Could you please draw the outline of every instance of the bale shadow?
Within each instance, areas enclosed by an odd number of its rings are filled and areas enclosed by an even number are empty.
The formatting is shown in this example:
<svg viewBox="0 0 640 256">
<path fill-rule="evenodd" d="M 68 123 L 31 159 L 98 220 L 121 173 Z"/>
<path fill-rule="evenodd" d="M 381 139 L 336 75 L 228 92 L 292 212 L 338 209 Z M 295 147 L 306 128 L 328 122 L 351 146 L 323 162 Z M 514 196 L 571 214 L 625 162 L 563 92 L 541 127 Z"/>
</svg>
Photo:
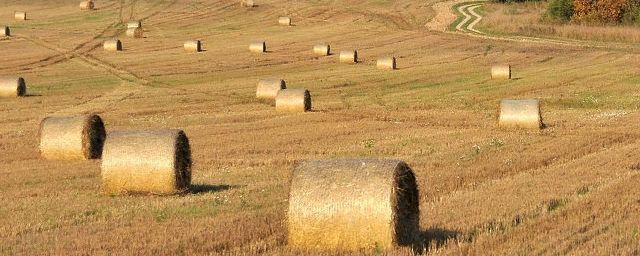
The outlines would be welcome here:
<svg viewBox="0 0 640 256">
<path fill-rule="evenodd" d="M 417 244 L 413 247 L 413 251 L 417 253 L 421 253 L 425 252 L 430 248 L 437 248 L 443 246 L 448 240 L 457 238 L 462 234 L 457 231 L 438 228 L 431 228 L 426 230 L 421 233 L 422 243 Z"/>
<path fill-rule="evenodd" d="M 23 96 L 26 97 L 38 97 L 42 96 L 42 94 L 28 93 L 25 95 Z"/>
<path fill-rule="evenodd" d="M 232 189 L 241 187 L 237 185 L 227 185 L 225 184 L 221 185 L 199 184 L 192 184 L 189 188 L 188 194 L 196 194 L 211 193 L 223 191 Z"/>
</svg>

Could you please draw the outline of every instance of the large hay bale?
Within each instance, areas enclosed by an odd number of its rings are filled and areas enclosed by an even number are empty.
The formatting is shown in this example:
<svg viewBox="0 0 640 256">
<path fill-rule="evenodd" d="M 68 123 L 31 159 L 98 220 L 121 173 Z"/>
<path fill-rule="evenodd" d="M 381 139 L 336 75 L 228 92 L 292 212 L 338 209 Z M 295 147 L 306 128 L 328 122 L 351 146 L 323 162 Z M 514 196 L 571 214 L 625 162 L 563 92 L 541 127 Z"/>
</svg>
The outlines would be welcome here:
<svg viewBox="0 0 640 256">
<path fill-rule="evenodd" d="M 116 39 L 111 39 L 113 40 L 108 40 L 104 42 L 103 46 L 104 50 L 109 51 L 122 51 L 122 43 L 120 40 Z"/>
<path fill-rule="evenodd" d="M 114 132 L 109 134 L 105 144 L 101 168 L 102 188 L 106 194 L 135 194 L 139 193 L 158 194 L 174 194 L 188 190 L 191 180 L 191 153 L 188 138 L 182 130 L 172 129 L 170 130 L 131 131 Z"/>
<path fill-rule="evenodd" d="M 201 52 L 202 50 L 202 44 L 200 40 L 191 40 L 193 41 L 188 41 L 184 43 L 184 48 L 186 52 Z"/>
<path fill-rule="evenodd" d="M 330 45 L 326 44 L 318 44 L 313 47 L 313 50 L 314 54 L 322 56 L 326 56 L 330 55 Z"/>
<path fill-rule="evenodd" d="M 279 17 L 278 21 L 279 25 L 288 26 L 292 25 L 291 24 L 291 18 L 289 17 Z"/>
<path fill-rule="evenodd" d="M 405 246 L 415 244 L 419 235 L 419 210 L 418 191 L 414 174 L 408 165 L 400 160 L 349 159 L 347 160 L 321 160 L 302 162 L 295 168 L 291 182 L 288 215 L 288 244 L 294 248 L 306 250 L 351 251 L 373 249 L 387 250 L 397 246 Z"/>
<path fill-rule="evenodd" d="M 255 41 L 250 44 L 249 49 L 251 52 L 258 53 L 262 53 L 266 52 L 266 42 L 262 41 Z"/>
<path fill-rule="evenodd" d="M 303 112 L 310 111 L 312 107 L 311 96 L 308 90 L 304 89 L 281 89 L 278 93 L 275 99 L 276 103 L 276 110 L 280 112 Z"/>
<path fill-rule="evenodd" d="M 281 79 L 272 78 L 267 79 L 261 79 L 259 80 L 256 92 L 256 97 L 259 99 L 274 100 L 278 94 L 279 90 L 286 89 L 286 82 Z"/>
<path fill-rule="evenodd" d="M 0 97 L 21 97 L 26 95 L 26 91 L 27 89 L 25 81 L 22 77 L 5 77 L 0 79 Z"/>
<path fill-rule="evenodd" d="M 105 139 L 105 130 L 103 122 L 98 115 L 82 115 L 78 116 L 54 117 L 48 117 L 42 120 L 40 127 L 40 144 L 39 149 L 43 157 L 47 159 L 72 160 L 81 159 L 96 159 L 101 157 L 103 146 Z"/>
<path fill-rule="evenodd" d="M 11 36 L 11 31 L 9 27 L 7 26 L 3 26 L 2 33 L 1 35 L 4 36 Z"/>
<path fill-rule="evenodd" d="M 133 28 L 141 28 L 142 26 L 142 21 L 138 21 L 140 20 L 136 21 L 130 21 L 127 23 L 127 27 L 128 29 Z"/>
<path fill-rule="evenodd" d="M 128 37 L 137 38 L 142 38 L 143 36 L 143 31 L 141 27 L 136 27 L 138 28 L 128 28 L 126 32 L 126 34 Z"/>
<path fill-rule="evenodd" d="M 89 0 L 87 1 L 85 1 L 81 2 L 79 6 L 81 10 L 93 10 L 95 7 L 95 5 L 93 1 Z"/>
<path fill-rule="evenodd" d="M 511 69 L 510 65 L 493 65 L 491 69 L 491 75 L 492 79 L 511 79 Z"/>
<path fill-rule="evenodd" d="M 396 59 L 395 57 L 384 57 L 378 59 L 376 65 L 378 69 L 393 70 L 394 70 L 397 68 Z"/>
<path fill-rule="evenodd" d="M 241 0 L 240 6 L 241 5 L 243 7 L 254 7 L 256 6 L 254 0 Z"/>
<path fill-rule="evenodd" d="M 543 127 L 541 114 L 539 100 L 534 99 L 514 100 L 506 99 L 501 101 L 499 119 L 499 125 L 503 127 L 529 128 L 534 129 L 539 129 Z"/>
<path fill-rule="evenodd" d="M 14 13 L 14 18 L 17 20 L 27 20 L 27 16 L 26 12 L 16 11 Z"/>
<path fill-rule="evenodd" d="M 358 62 L 358 55 L 357 50 L 344 50 L 340 52 L 339 61 L 342 63 L 346 63 L 353 64 Z"/>
</svg>

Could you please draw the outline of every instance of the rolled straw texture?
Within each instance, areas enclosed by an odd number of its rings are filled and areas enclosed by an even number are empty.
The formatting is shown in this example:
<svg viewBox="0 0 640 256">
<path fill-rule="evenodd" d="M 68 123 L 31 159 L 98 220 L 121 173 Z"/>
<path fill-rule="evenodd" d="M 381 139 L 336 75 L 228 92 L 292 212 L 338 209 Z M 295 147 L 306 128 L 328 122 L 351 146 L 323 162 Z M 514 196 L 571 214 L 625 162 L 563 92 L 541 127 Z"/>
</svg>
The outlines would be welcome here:
<svg viewBox="0 0 640 256">
<path fill-rule="evenodd" d="M 26 95 L 27 88 L 25 81 L 22 77 L 4 77 L 0 79 L 0 97 L 21 97 Z"/>
<path fill-rule="evenodd" d="M 261 99 L 274 100 L 278 94 L 279 90 L 286 89 L 286 82 L 281 79 L 272 78 L 267 79 L 263 79 L 259 80 L 256 92 L 256 98 Z"/>
<path fill-rule="evenodd" d="M 283 112 L 303 112 L 310 111 L 312 107 L 311 96 L 308 90 L 304 89 L 283 89 L 278 92 L 276 99 L 276 111 Z"/>
<path fill-rule="evenodd" d="M 511 69 L 510 65 L 493 65 L 491 71 L 491 75 L 492 79 L 511 79 Z"/>
<path fill-rule="evenodd" d="M 133 28 L 141 28 L 142 26 L 142 21 L 130 21 L 127 23 L 127 27 L 128 29 Z"/>
<path fill-rule="evenodd" d="M 504 127 L 526 128 L 531 129 L 539 129 L 543 127 L 539 101 L 535 99 L 515 100 L 506 99 L 501 101 L 499 119 L 499 126 Z"/>
<path fill-rule="evenodd" d="M 395 57 L 384 57 L 379 59 L 378 58 L 376 65 L 378 69 L 389 70 L 394 70 L 397 68 L 396 59 Z"/>
<path fill-rule="evenodd" d="M 143 36 L 143 32 L 142 28 L 138 27 L 139 28 L 128 28 L 126 32 L 126 34 L 128 37 L 137 38 L 142 38 Z"/>
<path fill-rule="evenodd" d="M 9 27 L 8 26 L 4 26 L 2 30 L 2 32 L 1 36 L 11 36 L 11 31 Z"/>
<path fill-rule="evenodd" d="M 257 42 L 252 42 L 249 47 L 249 49 L 251 52 L 258 53 L 262 53 L 266 52 L 266 42 L 262 41 L 255 41 Z"/>
<path fill-rule="evenodd" d="M 123 194 L 154 194 L 163 195 L 179 193 L 188 190 L 191 180 L 191 153 L 188 138 L 182 130 L 169 130 L 125 131 L 110 133 L 105 144 L 102 163 L 102 188 L 105 193 L 114 195 Z"/>
<path fill-rule="evenodd" d="M 78 116 L 48 117 L 42 120 L 40 127 L 40 144 L 39 148 L 42 156 L 46 159 L 69 160 L 96 159 L 101 157 L 106 134 L 103 122 L 98 115 L 80 115 Z"/>
<path fill-rule="evenodd" d="M 330 55 L 330 45 L 321 44 L 313 46 L 313 50 L 314 54 L 322 56 L 326 56 Z"/>
<path fill-rule="evenodd" d="M 202 45 L 201 41 L 197 40 L 191 40 L 193 41 L 188 41 L 184 43 L 184 48 L 186 52 L 201 52 L 202 50 Z"/>
<path fill-rule="evenodd" d="M 95 7 L 95 5 L 93 1 L 82 1 L 79 6 L 81 10 L 93 10 Z"/>
<path fill-rule="evenodd" d="M 358 55 L 357 50 L 343 50 L 345 51 L 341 51 L 340 54 L 339 59 L 341 63 L 347 63 L 352 64 L 357 63 L 358 59 Z"/>
<path fill-rule="evenodd" d="M 286 26 L 290 26 L 291 24 L 291 18 L 289 17 L 279 17 L 278 21 L 279 25 Z"/>
<path fill-rule="evenodd" d="M 303 162 L 295 167 L 291 183 L 288 214 L 288 242 L 291 247 L 304 250 L 355 251 L 366 249 L 375 249 L 388 250 L 397 246 L 412 245 L 418 241 L 419 231 L 419 210 L 418 191 L 414 174 L 407 164 L 398 160 L 354 159 L 344 160 L 320 160 Z"/>
<path fill-rule="evenodd" d="M 27 16 L 26 12 L 17 11 L 15 12 L 14 13 L 14 18 L 17 20 L 27 20 Z"/>
<path fill-rule="evenodd" d="M 120 40 L 114 39 L 113 40 L 109 40 L 104 42 L 103 46 L 104 50 L 109 51 L 122 51 L 122 43 Z"/>
</svg>

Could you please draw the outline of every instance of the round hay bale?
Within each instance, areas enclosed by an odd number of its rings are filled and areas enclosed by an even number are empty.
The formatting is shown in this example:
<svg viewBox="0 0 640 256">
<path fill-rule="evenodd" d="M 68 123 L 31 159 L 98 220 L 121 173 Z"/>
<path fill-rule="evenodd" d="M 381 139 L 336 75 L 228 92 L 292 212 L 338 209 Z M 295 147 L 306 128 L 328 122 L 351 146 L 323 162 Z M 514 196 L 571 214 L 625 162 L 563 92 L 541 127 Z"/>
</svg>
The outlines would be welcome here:
<svg viewBox="0 0 640 256">
<path fill-rule="evenodd" d="M 0 78 L 0 97 L 21 97 L 26 95 L 26 91 L 27 89 L 25 81 L 22 77 L 8 77 L 6 78 Z"/>
<path fill-rule="evenodd" d="M 85 1 L 81 2 L 79 6 L 81 10 L 93 10 L 95 7 L 95 5 L 93 1 L 89 0 L 87 1 Z"/>
<path fill-rule="evenodd" d="M 396 63 L 396 58 L 394 57 L 384 57 L 378 59 L 376 65 L 378 69 L 393 70 L 394 70 L 397 68 Z"/>
<path fill-rule="evenodd" d="M 258 53 L 262 53 L 266 52 L 266 42 L 262 41 L 255 41 L 250 44 L 249 49 L 251 52 Z"/>
<path fill-rule="evenodd" d="M 491 69 L 491 75 L 492 79 L 511 79 L 511 69 L 510 65 L 493 65 Z"/>
<path fill-rule="evenodd" d="M 516 100 L 506 99 L 501 101 L 499 119 L 499 126 L 504 127 L 520 128 L 535 129 L 539 129 L 543 127 L 541 114 L 539 100 L 533 99 Z"/>
<path fill-rule="evenodd" d="M 263 79 L 259 80 L 256 92 L 256 97 L 259 99 L 274 100 L 278 94 L 279 90 L 286 89 L 286 82 L 281 79 L 269 78 L 271 79 Z"/>
<path fill-rule="evenodd" d="M 308 90 L 304 89 L 283 89 L 279 91 L 275 99 L 276 105 L 276 110 L 280 112 L 306 112 L 311 110 L 312 106 L 311 100 L 311 96 Z"/>
<path fill-rule="evenodd" d="M 358 62 L 358 55 L 357 50 L 344 50 L 340 52 L 339 60 L 341 63 L 345 63 L 354 64 Z"/>
<path fill-rule="evenodd" d="M 244 7 L 254 7 L 256 6 L 254 1 L 252 0 L 242 0 L 241 2 L 241 6 Z"/>
<path fill-rule="evenodd" d="M 140 193 L 165 195 L 178 193 L 188 190 L 191 182 L 191 154 L 188 138 L 182 130 L 173 129 L 169 130 L 125 131 L 110 133 L 105 144 L 101 168 L 102 188 L 106 194 L 136 194 Z"/>
<path fill-rule="evenodd" d="M 141 27 L 136 27 L 138 28 L 128 28 L 126 32 L 126 34 L 128 37 L 137 38 L 142 38 L 143 36 L 143 31 Z"/>
<path fill-rule="evenodd" d="M 288 26 L 292 25 L 291 24 L 291 18 L 289 17 L 279 17 L 278 21 L 279 25 Z"/>
<path fill-rule="evenodd" d="M 9 27 L 8 26 L 4 26 L 2 30 L 2 34 L 3 32 L 2 36 L 7 36 L 5 37 L 11 36 L 11 31 Z"/>
<path fill-rule="evenodd" d="M 27 20 L 27 16 L 26 12 L 16 11 L 14 13 L 14 18 L 17 20 Z"/>
<path fill-rule="evenodd" d="M 326 56 L 330 55 L 330 45 L 326 44 L 324 44 L 314 45 L 313 50 L 314 54 L 321 56 Z"/>
<path fill-rule="evenodd" d="M 288 242 L 291 247 L 304 250 L 351 251 L 373 249 L 389 250 L 394 247 L 411 245 L 416 243 L 419 236 L 419 206 L 418 191 L 414 174 L 407 164 L 399 160 L 357 159 L 347 159 L 343 160 L 319 160 L 302 162 L 295 167 L 291 182 L 288 213 Z"/>
<path fill-rule="evenodd" d="M 184 43 L 184 48 L 186 52 L 201 52 L 202 50 L 202 45 L 201 41 L 197 40 L 191 40 L 193 41 L 188 41 Z"/>
<path fill-rule="evenodd" d="M 47 159 L 69 160 L 96 159 L 101 157 L 103 146 L 105 139 L 105 129 L 102 119 L 97 115 L 81 115 L 79 116 L 55 117 L 48 117 L 42 120 L 40 127 L 40 142 L 39 149 L 43 157 Z"/>
<path fill-rule="evenodd" d="M 108 40 L 104 42 L 103 46 L 104 50 L 109 51 L 122 51 L 122 43 L 120 40 L 116 39 L 111 39 L 113 40 Z"/>
<path fill-rule="evenodd" d="M 130 21 L 127 23 L 127 27 L 128 29 L 133 28 L 141 28 L 142 26 L 142 21 Z"/>
</svg>

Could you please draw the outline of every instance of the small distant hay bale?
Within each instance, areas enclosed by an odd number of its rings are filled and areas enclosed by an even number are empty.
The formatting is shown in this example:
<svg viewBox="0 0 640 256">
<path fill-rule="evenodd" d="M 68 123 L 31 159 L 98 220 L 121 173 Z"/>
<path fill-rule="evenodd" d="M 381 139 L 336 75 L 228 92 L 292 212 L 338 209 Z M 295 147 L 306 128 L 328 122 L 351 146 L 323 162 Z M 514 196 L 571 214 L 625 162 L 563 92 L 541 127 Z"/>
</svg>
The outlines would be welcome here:
<svg viewBox="0 0 640 256">
<path fill-rule="evenodd" d="M 138 28 L 128 28 L 126 32 L 126 34 L 128 37 L 137 38 L 142 38 L 143 36 L 143 31 L 141 27 L 136 27 Z"/>
<path fill-rule="evenodd" d="M 133 28 L 141 28 L 142 26 L 142 21 L 130 21 L 127 23 L 127 27 L 128 29 Z"/>
<path fill-rule="evenodd" d="M 357 50 L 345 50 L 341 51 L 339 56 L 339 60 L 341 63 L 345 63 L 354 64 L 358 62 L 358 54 Z"/>
<path fill-rule="evenodd" d="M 169 130 L 125 131 L 110 133 L 104 147 L 103 158 L 101 167 L 102 185 L 103 192 L 110 195 L 129 194 L 150 194 L 167 195 L 187 191 L 191 183 L 191 153 L 188 139 L 183 130 L 171 129 Z"/>
<path fill-rule="evenodd" d="M 101 157 L 106 134 L 102 119 L 97 115 L 81 115 L 79 116 L 53 117 L 48 117 L 42 120 L 40 127 L 40 142 L 39 149 L 42 155 L 45 159 L 70 160 L 96 159 Z"/>
<path fill-rule="evenodd" d="M 120 40 L 116 39 L 111 39 L 113 40 L 108 40 L 104 42 L 103 46 L 104 50 L 109 51 L 122 51 L 122 43 Z"/>
<path fill-rule="evenodd" d="M 255 7 L 256 5 L 254 1 L 252 0 L 241 0 L 241 3 L 240 3 L 242 7 Z"/>
<path fill-rule="evenodd" d="M 511 66 L 509 65 L 493 65 L 491 69 L 491 75 L 492 79 L 511 79 Z"/>
<path fill-rule="evenodd" d="M 25 81 L 22 77 L 7 77 L 3 78 L 0 78 L 0 97 L 21 97 L 26 95 L 27 88 Z"/>
<path fill-rule="evenodd" d="M 2 36 L 7 36 L 5 37 L 11 36 L 11 31 L 9 27 L 7 26 L 3 26 L 2 32 Z"/>
<path fill-rule="evenodd" d="M 311 96 L 308 90 L 304 89 L 283 89 L 279 91 L 275 99 L 276 105 L 276 110 L 280 112 L 305 112 L 310 111 L 312 107 Z"/>
<path fill-rule="evenodd" d="M 85 1 L 81 2 L 79 6 L 81 10 L 93 10 L 95 7 L 95 5 L 93 1 L 89 0 L 87 1 Z"/>
<path fill-rule="evenodd" d="M 17 20 L 27 20 L 27 16 L 26 12 L 19 11 L 15 11 L 14 14 L 14 18 Z"/>
<path fill-rule="evenodd" d="M 202 42 L 199 40 L 191 40 L 193 41 L 188 41 L 184 43 L 184 48 L 186 52 L 201 52 L 202 50 Z"/>
<path fill-rule="evenodd" d="M 540 108 L 539 100 L 533 99 L 515 100 L 509 99 L 501 100 L 499 119 L 499 126 L 504 127 L 535 129 L 539 129 L 543 127 L 543 125 Z"/>
<path fill-rule="evenodd" d="M 330 45 L 326 44 L 318 44 L 313 47 L 313 50 L 314 54 L 322 56 L 326 56 L 330 55 Z"/>
<path fill-rule="evenodd" d="M 376 65 L 378 69 L 393 70 L 394 70 L 397 68 L 396 59 L 395 57 L 384 57 L 378 59 Z"/>
<path fill-rule="evenodd" d="M 279 17 L 278 21 L 279 25 L 286 26 L 290 26 L 291 24 L 291 18 L 289 17 Z"/>
<path fill-rule="evenodd" d="M 279 91 L 285 89 L 286 89 L 286 82 L 281 79 L 271 78 L 268 79 L 261 79 L 259 80 L 256 92 L 256 96 L 258 99 L 273 100 L 277 97 Z"/>
<path fill-rule="evenodd" d="M 255 41 L 250 44 L 249 49 L 251 52 L 258 53 L 262 53 L 266 52 L 266 42 L 262 41 Z"/>
<path fill-rule="evenodd" d="M 398 246 L 409 246 L 418 242 L 419 232 L 419 208 L 418 191 L 414 174 L 407 164 L 399 160 L 357 159 L 347 159 L 343 160 L 319 160 L 302 162 L 295 167 L 291 181 L 288 214 L 288 244 L 295 249 L 329 251 L 388 250 Z"/>
</svg>

